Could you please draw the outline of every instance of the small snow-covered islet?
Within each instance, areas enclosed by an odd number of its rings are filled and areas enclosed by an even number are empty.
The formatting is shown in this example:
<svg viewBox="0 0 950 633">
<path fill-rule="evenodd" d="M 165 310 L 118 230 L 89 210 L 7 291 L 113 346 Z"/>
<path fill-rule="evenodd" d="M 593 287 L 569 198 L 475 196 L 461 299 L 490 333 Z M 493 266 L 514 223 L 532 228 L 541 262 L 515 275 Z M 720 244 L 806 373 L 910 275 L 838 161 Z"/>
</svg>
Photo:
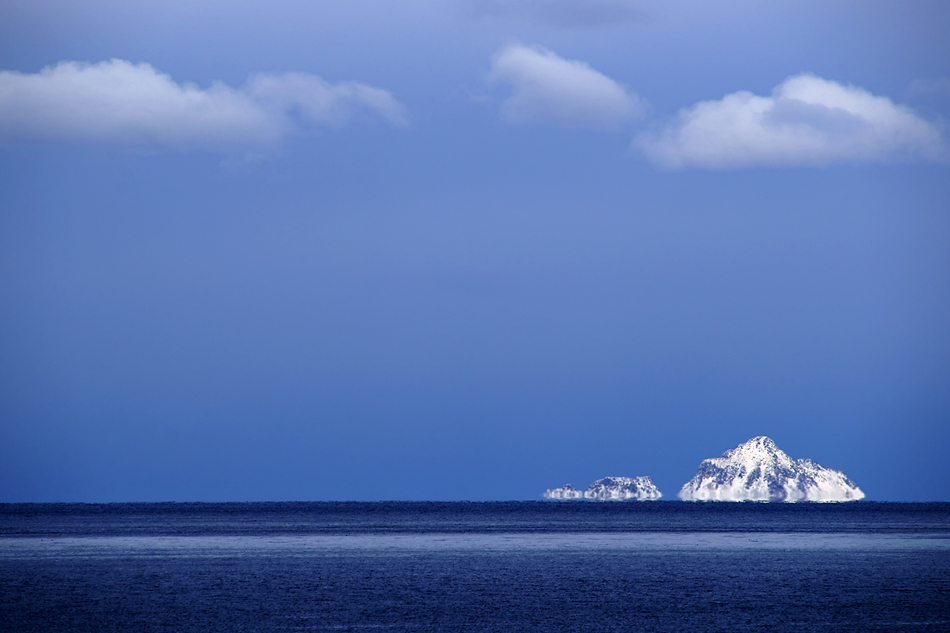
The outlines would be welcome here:
<svg viewBox="0 0 950 633">
<path fill-rule="evenodd" d="M 568 484 L 561 488 L 549 489 L 543 494 L 544 498 L 558 500 L 575 500 L 584 499 L 602 501 L 619 501 L 634 500 L 643 501 L 659 499 L 662 495 L 650 476 L 642 476 L 633 478 L 625 477 L 605 477 L 594 482 L 583 492 Z"/>
<path fill-rule="evenodd" d="M 683 501 L 713 501 L 838 502 L 859 500 L 865 496 L 858 486 L 842 472 L 824 467 L 809 459 L 794 460 L 776 446 L 772 439 L 760 435 L 724 453 L 721 457 L 704 460 L 693 478 L 683 486 L 678 495 Z"/>
</svg>

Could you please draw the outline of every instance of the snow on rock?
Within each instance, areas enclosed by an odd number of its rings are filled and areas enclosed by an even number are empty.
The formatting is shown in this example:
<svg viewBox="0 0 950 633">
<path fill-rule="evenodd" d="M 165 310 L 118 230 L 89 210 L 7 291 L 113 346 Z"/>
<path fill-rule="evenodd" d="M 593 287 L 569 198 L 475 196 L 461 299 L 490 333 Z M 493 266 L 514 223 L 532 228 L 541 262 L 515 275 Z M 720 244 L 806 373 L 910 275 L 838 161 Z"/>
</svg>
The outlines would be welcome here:
<svg viewBox="0 0 950 633">
<path fill-rule="evenodd" d="M 567 484 L 561 488 L 549 489 L 543 494 L 543 498 L 558 500 L 574 500 L 583 498 L 583 493 L 575 488 L 571 484 Z"/>
<path fill-rule="evenodd" d="M 723 453 L 721 457 L 703 460 L 694 478 L 683 486 L 678 495 L 683 501 L 771 501 L 794 502 L 803 501 L 826 502 L 854 501 L 864 498 L 864 493 L 843 472 L 824 467 L 809 459 L 794 460 L 778 448 L 770 438 L 761 435 Z"/>
<path fill-rule="evenodd" d="M 594 482 L 583 492 L 568 484 L 561 488 L 549 489 L 542 496 L 547 499 L 562 500 L 574 500 L 585 499 L 602 501 L 615 500 L 619 501 L 632 500 L 655 500 L 662 496 L 651 478 L 646 476 L 632 478 L 624 477 L 605 477 Z"/>
<path fill-rule="evenodd" d="M 629 500 L 635 500 L 642 501 L 659 499 L 662 495 L 650 476 L 642 476 L 637 478 L 617 477 L 606 477 L 593 482 L 584 493 L 585 498 L 599 501 L 616 500 L 620 501 Z"/>
</svg>

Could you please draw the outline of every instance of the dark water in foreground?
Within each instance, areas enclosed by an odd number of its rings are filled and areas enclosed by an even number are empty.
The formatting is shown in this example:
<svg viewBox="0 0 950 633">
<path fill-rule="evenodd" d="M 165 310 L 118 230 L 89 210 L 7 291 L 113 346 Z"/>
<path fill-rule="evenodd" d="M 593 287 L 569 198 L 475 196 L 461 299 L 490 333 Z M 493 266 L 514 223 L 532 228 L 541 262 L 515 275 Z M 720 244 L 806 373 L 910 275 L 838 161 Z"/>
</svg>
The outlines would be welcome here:
<svg viewBox="0 0 950 633">
<path fill-rule="evenodd" d="M 605 632 L 618 631 L 950 631 L 950 504 L 887 504 L 799 505 L 648 503 L 399 503 L 0 505 L 0 631 L 93 631 L 371 631 L 398 632 L 459 631 Z"/>
</svg>

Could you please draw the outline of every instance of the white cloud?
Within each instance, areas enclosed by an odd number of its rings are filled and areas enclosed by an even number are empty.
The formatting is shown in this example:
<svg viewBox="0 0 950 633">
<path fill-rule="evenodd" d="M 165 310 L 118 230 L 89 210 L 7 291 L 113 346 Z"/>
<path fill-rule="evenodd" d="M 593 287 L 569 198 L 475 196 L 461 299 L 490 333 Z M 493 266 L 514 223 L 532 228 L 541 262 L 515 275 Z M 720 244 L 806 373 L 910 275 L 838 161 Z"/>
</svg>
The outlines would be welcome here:
<svg viewBox="0 0 950 633">
<path fill-rule="evenodd" d="M 675 121 L 664 129 L 639 134 L 633 142 L 653 162 L 667 169 L 699 168 L 719 170 L 758 166 L 824 165 L 835 162 L 905 159 L 946 160 L 947 150 L 940 130 L 905 107 L 857 87 L 844 85 L 808 74 L 802 74 L 788 79 L 778 86 L 768 98 L 743 91 L 730 94 L 717 101 L 703 101 L 680 111 Z"/>
<path fill-rule="evenodd" d="M 643 107 L 638 97 L 610 78 L 598 72 L 583 62 L 563 59 L 551 51 L 542 48 L 514 45 L 502 49 L 493 58 L 489 81 L 497 83 L 508 83 L 514 90 L 501 106 L 503 118 L 512 123 L 544 122 L 569 127 L 587 127 L 608 128 L 615 127 L 627 120 L 641 116 Z"/>
<path fill-rule="evenodd" d="M 257 74 L 251 77 L 244 90 L 256 101 L 274 111 L 285 113 L 296 109 L 305 120 L 329 127 L 339 127 L 346 124 L 359 113 L 379 116 L 397 126 L 406 125 L 404 108 L 388 91 L 354 82 L 331 84 L 316 76 L 303 73 L 288 73 L 280 75 Z"/>
<path fill-rule="evenodd" d="M 332 127 L 341 126 L 361 112 L 377 116 L 396 126 L 405 124 L 402 106 L 386 91 L 357 83 L 329 84 L 318 77 L 302 73 L 276 75 L 260 74 L 252 76 L 244 87 L 237 90 L 217 81 L 205 90 L 193 84 L 181 84 L 145 63 L 137 64 L 115 59 L 94 64 L 65 61 L 34 74 L 0 71 L 0 138 L 60 140 L 134 146 L 138 145 L 168 147 L 181 150 L 198 149 L 227 150 L 273 146 L 289 133 L 309 124 Z"/>
</svg>

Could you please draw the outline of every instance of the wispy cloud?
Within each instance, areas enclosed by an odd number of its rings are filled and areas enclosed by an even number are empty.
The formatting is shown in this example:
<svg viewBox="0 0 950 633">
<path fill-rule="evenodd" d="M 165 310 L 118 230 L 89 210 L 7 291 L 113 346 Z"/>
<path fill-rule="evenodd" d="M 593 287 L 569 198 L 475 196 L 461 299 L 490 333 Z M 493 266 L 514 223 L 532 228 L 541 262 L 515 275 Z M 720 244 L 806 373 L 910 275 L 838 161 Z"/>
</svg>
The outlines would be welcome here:
<svg viewBox="0 0 950 633">
<path fill-rule="evenodd" d="M 513 92 L 501 105 L 502 116 L 510 123 L 547 123 L 567 127 L 613 128 L 628 120 L 642 116 L 643 106 L 639 98 L 615 81 L 595 70 L 584 62 L 564 59 L 547 49 L 513 44 L 502 49 L 493 58 L 489 80 L 494 83 L 503 83 L 511 86 Z"/>
<path fill-rule="evenodd" d="M 361 115 L 380 118 L 397 127 L 406 123 L 403 106 L 387 91 L 354 82 L 331 84 L 314 75 L 302 73 L 252 75 L 244 86 L 237 90 L 217 81 L 207 88 L 178 83 L 146 63 L 135 64 L 115 59 L 94 64 L 65 61 L 32 75 L 11 71 L 0 72 L 0 139 L 53 140 L 132 146 L 149 146 L 188 150 L 200 149 L 225 151 L 273 146 L 289 134 L 308 126 L 338 127 Z"/>
<path fill-rule="evenodd" d="M 490 17 L 513 19 L 558 27 L 582 27 L 605 26 L 634 21 L 646 21 L 650 15 L 642 6 L 642 2 L 634 0 L 468 0 L 465 4 L 471 15 L 477 18 Z"/>
<path fill-rule="evenodd" d="M 921 118 L 908 108 L 894 103 L 886 97 L 874 95 L 859 87 L 844 85 L 809 74 L 801 74 L 783 81 L 768 98 L 743 91 L 730 94 L 717 101 L 705 101 L 681 110 L 675 120 L 664 128 L 639 134 L 633 142 L 651 161 L 666 169 L 698 168 L 723 170 L 759 166 L 823 165 L 836 162 L 867 162 L 900 159 L 947 160 L 947 146 L 937 126 Z"/>
</svg>

